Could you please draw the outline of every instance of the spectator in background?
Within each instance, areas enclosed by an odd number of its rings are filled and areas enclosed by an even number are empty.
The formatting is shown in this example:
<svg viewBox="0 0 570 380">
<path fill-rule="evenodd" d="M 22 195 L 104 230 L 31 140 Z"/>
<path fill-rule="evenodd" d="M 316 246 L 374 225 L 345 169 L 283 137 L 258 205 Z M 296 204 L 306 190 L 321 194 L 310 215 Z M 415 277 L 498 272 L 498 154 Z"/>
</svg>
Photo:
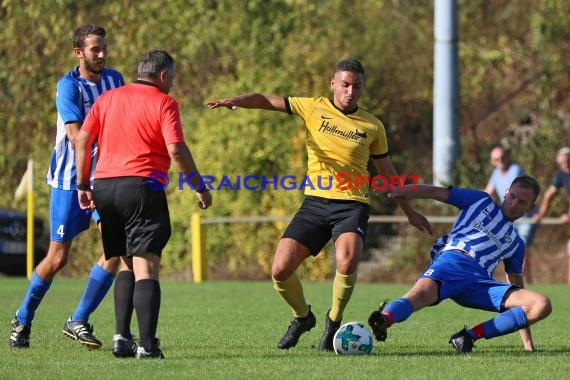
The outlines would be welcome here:
<svg viewBox="0 0 570 380">
<path fill-rule="evenodd" d="M 557 152 L 556 160 L 559 167 L 543 197 L 538 213 L 533 218 L 536 223 L 539 223 L 548 211 L 552 202 L 561 189 L 565 189 L 567 195 L 570 196 L 570 147 L 563 147 Z M 560 215 L 560 219 L 562 223 L 570 223 L 570 203 L 569 206 L 565 213 Z"/>
<path fill-rule="evenodd" d="M 556 159 L 559 168 L 556 172 L 549 186 L 544 195 L 538 212 L 534 215 L 533 220 L 537 223 L 539 223 L 548 211 L 554 199 L 561 189 L 564 189 L 569 199 L 570 199 L 570 147 L 563 147 L 557 152 Z M 560 215 L 560 219 L 562 223 L 570 223 L 570 202 L 569 205 L 565 212 Z M 568 250 L 569 264 L 570 266 L 570 239 L 567 244 Z M 568 283 L 570 283 L 570 268 L 568 274 Z"/>
<path fill-rule="evenodd" d="M 510 153 L 506 148 L 501 145 L 496 145 L 491 149 L 490 156 L 490 162 L 494 169 L 484 191 L 492 196 L 494 192 L 501 203 L 504 201 L 505 195 L 514 179 L 524 174 L 523 168 L 518 164 L 511 161 L 510 157 Z M 523 240 L 527 249 L 524 262 L 523 273 L 525 279 L 525 283 L 532 283 L 530 259 L 528 249 L 531 245 L 533 241 L 537 226 L 535 222 L 529 223 L 518 223 L 514 225 L 519 235 Z M 532 218 L 537 211 L 536 207 L 524 215 L 525 218 Z"/>
</svg>

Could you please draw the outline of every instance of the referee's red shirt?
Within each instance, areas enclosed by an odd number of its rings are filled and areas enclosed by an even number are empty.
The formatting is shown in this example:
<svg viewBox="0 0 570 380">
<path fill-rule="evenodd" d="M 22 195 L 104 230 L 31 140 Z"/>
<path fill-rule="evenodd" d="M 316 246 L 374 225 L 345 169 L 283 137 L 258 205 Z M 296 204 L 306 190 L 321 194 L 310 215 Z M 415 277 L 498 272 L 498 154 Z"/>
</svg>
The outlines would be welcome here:
<svg viewBox="0 0 570 380">
<path fill-rule="evenodd" d="M 83 124 L 81 129 L 93 135 L 98 135 L 98 159 L 94 176 L 95 179 L 131 176 L 147 177 L 153 173 L 160 172 L 167 173 L 170 165 L 170 159 L 166 146 L 171 143 L 184 142 L 178 102 L 152 84 L 138 81 L 104 93 L 96 101 Z"/>
</svg>

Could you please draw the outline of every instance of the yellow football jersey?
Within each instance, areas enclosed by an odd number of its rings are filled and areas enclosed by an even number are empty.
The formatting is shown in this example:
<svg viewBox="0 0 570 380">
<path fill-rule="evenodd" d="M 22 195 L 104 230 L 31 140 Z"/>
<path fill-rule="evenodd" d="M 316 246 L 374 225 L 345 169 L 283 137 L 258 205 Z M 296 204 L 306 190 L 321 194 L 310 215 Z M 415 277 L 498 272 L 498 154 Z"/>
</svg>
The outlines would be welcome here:
<svg viewBox="0 0 570 380">
<path fill-rule="evenodd" d="M 312 98 L 288 97 L 285 101 L 288 112 L 299 116 L 304 119 L 307 132 L 306 144 L 308 156 L 308 167 L 305 194 L 329 199 L 352 200 L 368 203 L 369 183 L 366 179 L 369 175 L 367 167 L 369 157 L 380 158 L 388 154 L 387 140 L 384 126 L 378 119 L 369 113 L 359 108 L 349 114 L 345 114 L 335 107 L 330 100 L 324 97 Z"/>
</svg>

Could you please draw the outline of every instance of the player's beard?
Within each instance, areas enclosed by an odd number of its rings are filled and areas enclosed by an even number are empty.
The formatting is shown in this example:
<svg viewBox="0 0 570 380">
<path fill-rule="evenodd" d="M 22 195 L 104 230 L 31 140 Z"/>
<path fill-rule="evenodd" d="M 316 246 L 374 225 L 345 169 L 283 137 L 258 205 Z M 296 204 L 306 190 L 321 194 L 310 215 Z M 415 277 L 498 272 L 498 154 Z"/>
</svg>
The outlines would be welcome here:
<svg viewBox="0 0 570 380">
<path fill-rule="evenodd" d="M 92 73 L 97 74 L 101 74 L 102 70 L 103 70 L 105 61 L 104 60 L 100 63 L 97 63 L 90 61 L 85 60 L 84 65 L 86 70 Z"/>
</svg>

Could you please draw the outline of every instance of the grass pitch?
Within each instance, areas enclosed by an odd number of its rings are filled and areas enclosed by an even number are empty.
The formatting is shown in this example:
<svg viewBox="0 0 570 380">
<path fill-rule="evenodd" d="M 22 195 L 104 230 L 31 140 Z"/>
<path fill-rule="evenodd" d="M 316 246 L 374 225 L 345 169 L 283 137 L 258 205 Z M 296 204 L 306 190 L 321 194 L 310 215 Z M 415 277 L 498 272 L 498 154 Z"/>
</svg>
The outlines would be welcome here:
<svg viewBox="0 0 570 380">
<path fill-rule="evenodd" d="M 101 350 L 89 351 L 62 334 L 61 327 L 74 309 L 84 289 L 85 280 L 56 279 L 36 314 L 32 329 L 31 349 L 17 350 L 8 348 L 9 324 L 27 289 L 27 279 L 0 278 L 1 299 L 0 318 L 5 341 L 0 346 L 0 379 L 167 379 L 174 378 L 203 379 L 353 379 L 369 378 L 410 379 L 565 379 L 570 375 L 570 351 L 568 285 L 546 285 L 529 287 L 550 296 L 555 310 L 552 315 L 531 328 L 538 352 L 530 354 L 525 353 L 517 333 L 487 341 L 481 339 L 471 355 L 458 355 L 447 342 L 450 335 L 462 328 L 464 324 L 470 326 L 493 317 L 493 313 L 464 309 L 450 301 L 418 312 L 405 322 L 391 327 L 387 343 L 375 343 L 372 355 L 343 357 L 317 351 L 324 324 L 324 316 L 330 306 L 331 282 L 305 283 L 305 293 L 318 319 L 317 327 L 303 336 L 297 346 L 287 351 L 276 349 L 276 343 L 287 328 L 291 318 L 288 308 L 275 293 L 270 282 L 209 282 L 201 284 L 171 281 L 162 281 L 162 302 L 158 333 L 166 360 L 116 359 L 111 353 L 111 341 L 114 334 L 114 318 L 112 294 L 108 295 L 91 319 L 96 336 L 105 343 Z M 368 316 L 383 298 L 398 298 L 410 286 L 358 283 L 343 320 L 366 322 Z M 133 331 L 138 331 L 134 321 Z"/>
</svg>

